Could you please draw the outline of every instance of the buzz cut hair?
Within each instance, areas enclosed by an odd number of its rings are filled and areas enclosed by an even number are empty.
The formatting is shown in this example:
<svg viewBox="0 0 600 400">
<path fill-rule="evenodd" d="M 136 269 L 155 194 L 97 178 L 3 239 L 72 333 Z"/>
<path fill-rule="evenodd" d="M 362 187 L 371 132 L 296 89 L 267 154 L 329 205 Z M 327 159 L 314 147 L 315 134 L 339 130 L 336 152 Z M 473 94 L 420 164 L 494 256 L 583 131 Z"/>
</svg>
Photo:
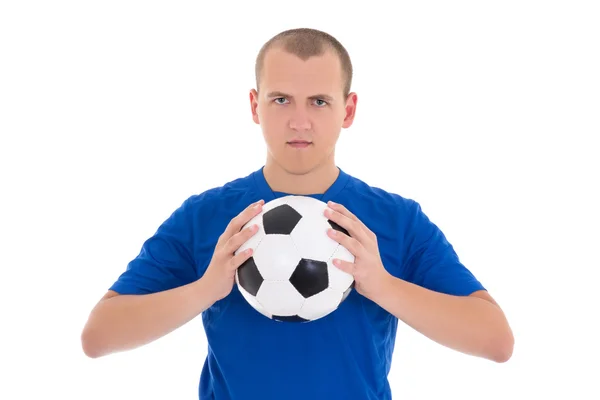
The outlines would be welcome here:
<svg viewBox="0 0 600 400">
<path fill-rule="evenodd" d="M 349 95 L 351 88 L 353 73 L 353 68 L 350 57 L 345 47 L 333 36 L 323 31 L 309 28 L 296 28 L 281 32 L 269 39 L 261 48 L 256 58 L 255 69 L 256 88 L 259 92 L 260 83 L 265 57 L 268 51 L 273 48 L 280 48 L 287 52 L 296 56 L 305 61 L 311 57 L 324 55 L 326 51 L 333 51 L 338 57 L 341 63 L 342 74 L 344 81 L 343 93 L 345 99 Z"/>
</svg>

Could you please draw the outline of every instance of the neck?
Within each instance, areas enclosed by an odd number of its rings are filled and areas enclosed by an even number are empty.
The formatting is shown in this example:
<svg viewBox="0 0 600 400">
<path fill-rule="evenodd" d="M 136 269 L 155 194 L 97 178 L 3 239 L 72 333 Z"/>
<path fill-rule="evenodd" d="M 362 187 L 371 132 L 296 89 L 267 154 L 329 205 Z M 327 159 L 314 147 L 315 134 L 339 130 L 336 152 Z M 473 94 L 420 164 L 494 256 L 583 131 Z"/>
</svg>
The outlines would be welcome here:
<svg viewBox="0 0 600 400">
<path fill-rule="evenodd" d="M 263 172 L 266 180 L 273 191 L 299 195 L 320 194 L 325 193 L 330 186 L 334 183 L 339 174 L 339 170 L 334 162 L 327 162 L 307 172 L 299 173 L 292 172 L 285 169 L 272 160 L 267 160 Z"/>
</svg>

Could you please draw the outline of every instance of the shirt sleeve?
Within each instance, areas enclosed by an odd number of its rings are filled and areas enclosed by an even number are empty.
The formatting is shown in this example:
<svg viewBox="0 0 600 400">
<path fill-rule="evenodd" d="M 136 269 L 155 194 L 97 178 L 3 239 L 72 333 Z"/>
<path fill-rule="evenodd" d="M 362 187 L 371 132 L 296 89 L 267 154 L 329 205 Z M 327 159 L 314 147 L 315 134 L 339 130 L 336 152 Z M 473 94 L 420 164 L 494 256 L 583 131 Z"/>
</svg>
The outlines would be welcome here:
<svg viewBox="0 0 600 400">
<path fill-rule="evenodd" d="M 121 294 L 148 294 L 175 288 L 192 282 L 198 278 L 193 257 L 193 235 L 192 212 L 189 198 L 178 208 L 160 225 L 155 233 L 144 242 L 138 255 L 128 263 L 126 269 L 113 284 L 109 289 Z"/>
<path fill-rule="evenodd" d="M 484 286 L 460 260 L 454 249 L 438 226 L 432 222 L 424 212 L 419 204 L 415 202 L 412 215 L 405 238 L 407 239 L 407 251 L 408 257 L 406 261 L 407 280 L 418 285 L 437 292 L 454 295 L 468 295 L 479 290 L 485 290 Z"/>
</svg>

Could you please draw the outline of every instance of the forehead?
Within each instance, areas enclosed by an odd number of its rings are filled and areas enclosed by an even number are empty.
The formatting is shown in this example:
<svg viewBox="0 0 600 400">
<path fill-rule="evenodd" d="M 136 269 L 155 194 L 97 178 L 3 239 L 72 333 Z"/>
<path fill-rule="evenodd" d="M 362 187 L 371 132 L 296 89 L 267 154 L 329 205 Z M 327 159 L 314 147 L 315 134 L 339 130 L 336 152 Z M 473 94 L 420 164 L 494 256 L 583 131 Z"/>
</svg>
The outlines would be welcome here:
<svg viewBox="0 0 600 400">
<path fill-rule="evenodd" d="M 326 51 L 323 55 L 311 57 L 304 60 L 295 55 L 278 48 L 269 50 L 265 56 L 260 85 L 263 92 L 278 91 L 289 93 L 304 93 L 310 96 L 315 93 L 323 93 L 338 97 L 341 93 L 343 85 L 341 64 L 339 59 L 333 51 Z"/>
</svg>

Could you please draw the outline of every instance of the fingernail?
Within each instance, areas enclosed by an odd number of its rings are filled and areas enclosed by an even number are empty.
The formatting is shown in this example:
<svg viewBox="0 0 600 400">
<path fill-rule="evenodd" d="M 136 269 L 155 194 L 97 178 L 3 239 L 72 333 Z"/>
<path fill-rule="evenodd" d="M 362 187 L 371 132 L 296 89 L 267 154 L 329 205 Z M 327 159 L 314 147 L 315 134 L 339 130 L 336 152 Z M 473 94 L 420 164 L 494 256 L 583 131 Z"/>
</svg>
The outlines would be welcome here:
<svg viewBox="0 0 600 400">
<path fill-rule="evenodd" d="M 329 230 L 328 228 L 328 232 L 331 236 L 335 236 L 337 233 L 337 231 L 331 228 Z"/>
</svg>

